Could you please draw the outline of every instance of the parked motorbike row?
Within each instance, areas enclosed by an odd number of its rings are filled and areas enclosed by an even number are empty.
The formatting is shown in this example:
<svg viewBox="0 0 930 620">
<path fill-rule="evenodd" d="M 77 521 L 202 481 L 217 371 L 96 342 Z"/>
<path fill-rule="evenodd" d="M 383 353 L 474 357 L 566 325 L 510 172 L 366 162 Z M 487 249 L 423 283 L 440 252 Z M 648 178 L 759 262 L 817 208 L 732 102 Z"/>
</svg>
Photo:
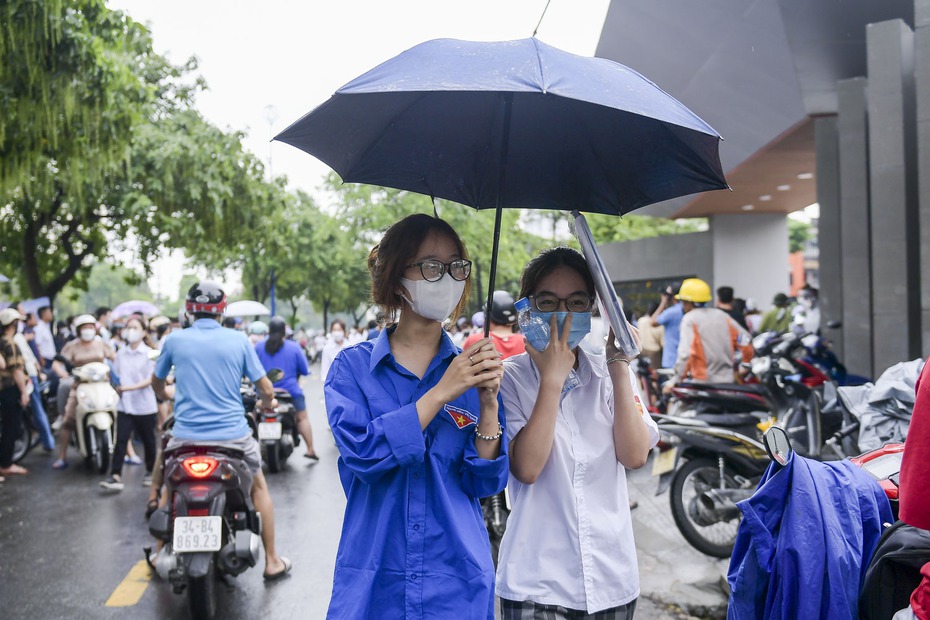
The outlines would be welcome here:
<svg viewBox="0 0 930 620">
<path fill-rule="evenodd" d="M 860 382 L 865 379 L 849 375 L 819 336 L 765 333 L 754 338 L 756 354 L 749 367 L 746 384 L 711 384 L 686 381 L 672 388 L 670 401 L 662 404 L 666 413 L 653 412 L 662 436 L 652 470 L 658 480 L 657 495 L 670 490 L 670 506 L 675 523 L 688 543 L 703 553 L 719 558 L 730 558 L 741 516 L 736 503 L 752 496 L 770 460 L 761 439 L 764 432 L 774 425 L 785 430 L 795 451 L 805 457 L 823 460 L 841 459 L 859 454 L 857 443 L 858 422 L 836 399 L 837 380 Z M 875 461 L 863 454 L 861 464 L 889 478 L 895 465 L 886 458 Z"/>
</svg>

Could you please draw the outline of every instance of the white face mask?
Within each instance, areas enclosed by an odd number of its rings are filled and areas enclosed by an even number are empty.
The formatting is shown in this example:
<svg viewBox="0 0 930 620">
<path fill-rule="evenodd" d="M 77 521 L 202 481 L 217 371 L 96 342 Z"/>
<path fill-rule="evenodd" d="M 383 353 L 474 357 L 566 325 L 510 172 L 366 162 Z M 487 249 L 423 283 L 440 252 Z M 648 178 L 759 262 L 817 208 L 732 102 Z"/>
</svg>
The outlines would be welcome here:
<svg viewBox="0 0 930 620">
<path fill-rule="evenodd" d="M 465 286 L 465 281 L 457 281 L 446 272 L 440 280 L 433 282 L 425 280 L 410 280 L 402 277 L 401 282 L 412 298 L 401 295 L 410 305 L 412 310 L 417 314 L 425 318 L 437 321 L 443 321 L 451 314 L 461 299 Z"/>
<path fill-rule="evenodd" d="M 140 329 L 132 328 L 128 328 L 123 331 L 123 337 L 128 343 L 133 344 L 140 341 L 143 337 L 143 333 Z"/>
<path fill-rule="evenodd" d="M 79 336 L 82 341 L 89 342 L 95 339 L 96 333 L 95 329 L 80 329 Z"/>
<path fill-rule="evenodd" d="M 344 339 L 346 334 L 342 331 L 334 331 L 330 333 L 332 334 L 333 340 L 337 343 L 341 343 Z"/>
</svg>

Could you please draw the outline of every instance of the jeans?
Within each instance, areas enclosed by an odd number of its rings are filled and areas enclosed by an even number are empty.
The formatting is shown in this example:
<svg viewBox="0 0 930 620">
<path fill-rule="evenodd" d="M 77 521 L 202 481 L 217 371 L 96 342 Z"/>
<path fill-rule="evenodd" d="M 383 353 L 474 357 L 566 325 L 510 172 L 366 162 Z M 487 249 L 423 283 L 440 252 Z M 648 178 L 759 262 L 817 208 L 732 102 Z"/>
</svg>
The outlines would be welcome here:
<svg viewBox="0 0 930 620">
<path fill-rule="evenodd" d="M 39 382 L 38 377 L 31 377 L 34 388 L 30 398 L 30 406 L 32 411 L 34 423 L 43 447 L 47 450 L 53 450 L 55 446 L 55 441 L 48 420 L 47 414 L 44 408 L 39 388 Z"/>
</svg>

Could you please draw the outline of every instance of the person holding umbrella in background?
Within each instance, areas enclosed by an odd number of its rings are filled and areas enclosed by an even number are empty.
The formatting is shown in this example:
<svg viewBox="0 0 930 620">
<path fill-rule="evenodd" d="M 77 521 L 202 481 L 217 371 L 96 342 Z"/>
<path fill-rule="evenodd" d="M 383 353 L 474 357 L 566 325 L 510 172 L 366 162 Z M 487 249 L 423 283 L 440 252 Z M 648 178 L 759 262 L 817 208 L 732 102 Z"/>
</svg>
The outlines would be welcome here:
<svg viewBox="0 0 930 620">
<path fill-rule="evenodd" d="M 327 414 L 340 455 L 339 470 L 347 501 L 328 617 L 335 619 L 398 618 L 494 618 L 494 568 L 479 499 L 500 492 L 506 484 L 508 463 L 503 411 L 497 396 L 503 371 L 501 360 L 490 339 L 483 339 L 461 352 L 442 329 L 442 321 L 458 315 L 467 302 L 471 265 L 460 237 L 444 220 L 418 213 L 393 224 L 368 257 L 373 302 L 383 308 L 388 326 L 375 341 L 364 341 L 338 352 L 324 385 Z"/>
</svg>

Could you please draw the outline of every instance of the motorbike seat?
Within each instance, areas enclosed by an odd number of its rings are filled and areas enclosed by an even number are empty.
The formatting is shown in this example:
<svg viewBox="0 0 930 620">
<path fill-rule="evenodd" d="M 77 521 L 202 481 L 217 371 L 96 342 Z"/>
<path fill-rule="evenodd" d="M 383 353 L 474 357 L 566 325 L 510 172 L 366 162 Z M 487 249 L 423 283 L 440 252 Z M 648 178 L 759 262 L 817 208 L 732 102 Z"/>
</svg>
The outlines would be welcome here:
<svg viewBox="0 0 930 620">
<path fill-rule="evenodd" d="M 767 390 L 765 386 L 761 384 L 749 383 L 745 384 L 733 383 L 710 383 L 687 380 L 681 383 L 681 387 L 685 388 L 698 389 L 713 391 L 725 390 L 742 392 L 754 394 L 766 394 Z"/>
<path fill-rule="evenodd" d="M 754 426 L 760 422 L 760 418 L 750 413 L 715 413 L 713 414 L 699 414 L 695 416 L 695 419 L 706 423 L 711 426 L 731 427 Z"/>
</svg>

